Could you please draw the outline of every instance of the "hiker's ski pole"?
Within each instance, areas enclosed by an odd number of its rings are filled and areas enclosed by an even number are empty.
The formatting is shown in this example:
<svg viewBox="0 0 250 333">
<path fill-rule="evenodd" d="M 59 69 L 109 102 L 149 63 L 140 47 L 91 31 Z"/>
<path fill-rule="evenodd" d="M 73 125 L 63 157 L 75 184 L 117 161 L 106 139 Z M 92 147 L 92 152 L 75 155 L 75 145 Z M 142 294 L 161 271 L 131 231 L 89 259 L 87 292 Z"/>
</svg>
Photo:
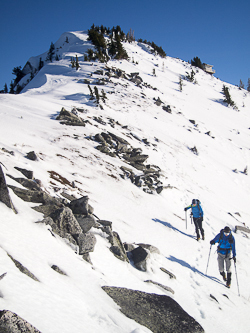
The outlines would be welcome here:
<svg viewBox="0 0 250 333">
<path fill-rule="evenodd" d="M 210 256 L 212 245 L 211 243 L 210 248 L 208 259 L 206 270 L 206 273 L 205 273 L 207 276 L 207 272 L 209 263 Z"/>
<path fill-rule="evenodd" d="M 187 211 L 185 211 L 185 215 L 186 225 L 186 230 L 187 228 Z"/>
<path fill-rule="evenodd" d="M 238 290 L 238 296 L 240 296 L 239 286 L 237 274 L 236 266 L 236 262 L 234 260 L 235 271 L 237 284 Z"/>
</svg>

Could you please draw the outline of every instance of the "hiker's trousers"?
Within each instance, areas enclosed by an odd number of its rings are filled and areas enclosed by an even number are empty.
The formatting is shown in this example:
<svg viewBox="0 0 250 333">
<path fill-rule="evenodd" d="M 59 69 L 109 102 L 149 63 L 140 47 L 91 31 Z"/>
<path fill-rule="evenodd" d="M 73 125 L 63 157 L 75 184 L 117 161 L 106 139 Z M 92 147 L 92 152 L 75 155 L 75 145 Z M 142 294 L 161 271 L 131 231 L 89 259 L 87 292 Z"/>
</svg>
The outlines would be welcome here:
<svg viewBox="0 0 250 333">
<path fill-rule="evenodd" d="M 221 254 L 219 251 L 218 254 L 218 259 L 217 257 L 219 270 L 220 272 L 224 272 L 224 263 L 225 265 L 226 271 L 229 273 L 231 273 L 231 261 L 233 260 L 230 260 L 231 256 L 231 250 L 227 255 Z"/>
</svg>

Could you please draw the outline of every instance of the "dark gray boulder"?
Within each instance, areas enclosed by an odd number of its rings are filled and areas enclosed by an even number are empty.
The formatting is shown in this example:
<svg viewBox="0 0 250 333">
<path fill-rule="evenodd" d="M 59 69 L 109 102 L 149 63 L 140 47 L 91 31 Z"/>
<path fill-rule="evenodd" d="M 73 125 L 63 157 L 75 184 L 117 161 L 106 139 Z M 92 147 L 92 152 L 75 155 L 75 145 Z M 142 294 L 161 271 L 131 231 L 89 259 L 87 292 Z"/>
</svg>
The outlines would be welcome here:
<svg viewBox="0 0 250 333">
<path fill-rule="evenodd" d="M 110 235 L 109 240 L 112 245 L 110 248 L 110 250 L 115 256 L 116 257 L 120 260 L 129 262 L 125 249 L 123 243 L 122 243 L 119 235 L 117 232 L 113 231 L 111 237 Z"/>
<path fill-rule="evenodd" d="M 48 216 L 57 210 L 62 208 L 62 205 L 60 204 L 61 205 L 57 204 L 59 205 L 53 204 L 49 204 L 47 205 L 43 205 L 32 207 L 35 211 L 45 214 L 43 215 L 46 217 Z"/>
<path fill-rule="evenodd" d="M 78 214 L 74 214 L 74 215 L 78 222 L 81 228 L 83 233 L 87 233 L 92 227 L 96 225 L 96 221 L 94 217 L 95 216 L 89 215 L 87 216 Z"/>
<path fill-rule="evenodd" d="M 51 196 L 45 192 L 41 190 L 30 190 L 22 189 L 18 187 L 10 185 L 8 187 L 12 189 L 17 196 L 19 197 L 23 200 L 29 202 L 47 204 L 51 204 L 62 205 L 62 200 L 57 199 Z"/>
<path fill-rule="evenodd" d="M 92 214 L 94 210 L 88 203 L 89 198 L 87 197 L 89 196 L 84 196 L 80 198 L 75 200 L 71 201 L 68 206 L 72 211 L 75 214 L 80 214 L 85 215 Z"/>
<path fill-rule="evenodd" d="M 96 237 L 91 233 L 82 234 L 84 233 L 80 234 L 77 241 L 79 246 L 79 254 L 82 255 L 91 252 L 93 252 L 97 241 L 96 242 Z"/>
<path fill-rule="evenodd" d="M 66 207 L 59 209 L 52 213 L 49 217 L 51 217 L 56 225 L 59 231 L 58 231 L 60 236 L 64 238 L 67 238 L 67 234 L 69 234 L 76 240 L 82 232 L 82 230 L 79 224 L 71 210 L 67 207 Z"/>
<path fill-rule="evenodd" d="M 36 153 L 34 151 L 30 151 L 32 152 L 27 153 L 26 158 L 33 161 L 38 161 L 38 157 Z"/>
<path fill-rule="evenodd" d="M 139 246 L 130 252 L 132 256 L 132 259 L 136 268 L 142 271 L 147 271 L 147 259 L 148 259 L 150 255 L 143 247 Z"/>
<path fill-rule="evenodd" d="M 20 184 L 28 189 L 33 190 L 39 190 L 37 191 L 41 190 L 40 186 L 36 181 L 24 178 L 17 178 L 12 176 L 8 174 L 6 175 Z"/>
<path fill-rule="evenodd" d="M 150 253 L 153 253 L 160 254 L 160 252 L 158 248 L 154 246 L 149 244 L 140 243 L 136 244 L 138 245 L 145 249 L 149 250 Z"/>
<path fill-rule="evenodd" d="M 0 311 L 0 332 L 3 333 L 41 333 L 40 331 L 30 324 L 25 320 L 17 315 L 17 314 L 12 312 L 8 310 L 2 310 L 4 311 Z"/>
<path fill-rule="evenodd" d="M 14 167 L 15 169 L 19 171 L 27 178 L 31 180 L 33 179 L 33 171 L 27 170 L 22 168 L 16 167 Z"/>
<path fill-rule="evenodd" d="M 8 189 L 5 178 L 1 165 L 0 166 L 0 202 L 3 202 L 6 206 L 10 208 L 16 213 L 18 213 L 17 212 L 14 206 L 10 197 Z"/>
<path fill-rule="evenodd" d="M 116 287 L 109 287 L 105 286 L 101 288 L 121 307 L 121 312 L 129 318 L 146 327 L 155 333 L 201 333 L 205 331 L 198 322 L 186 312 L 182 308 L 175 300 L 168 296 L 147 293 L 139 291 Z"/>
</svg>

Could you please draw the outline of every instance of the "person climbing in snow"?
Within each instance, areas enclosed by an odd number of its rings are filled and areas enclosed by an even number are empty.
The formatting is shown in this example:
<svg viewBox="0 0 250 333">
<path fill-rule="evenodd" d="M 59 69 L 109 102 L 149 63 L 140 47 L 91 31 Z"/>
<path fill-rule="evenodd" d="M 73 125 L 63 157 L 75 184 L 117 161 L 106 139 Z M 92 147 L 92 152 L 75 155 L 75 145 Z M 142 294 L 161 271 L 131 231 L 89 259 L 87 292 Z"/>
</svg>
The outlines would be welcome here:
<svg viewBox="0 0 250 333">
<path fill-rule="evenodd" d="M 200 239 L 200 235 L 199 230 L 200 230 L 203 241 L 205 238 L 204 230 L 202 227 L 203 216 L 203 212 L 202 208 L 198 199 L 193 199 L 191 205 L 183 209 L 186 211 L 191 208 L 192 210 L 192 214 L 196 232 L 197 236 L 197 241 L 201 240 Z"/>
<path fill-rule="evenodd" d="M 219 234 L 212 240 L 210 242 L 211 245 L 215 245 L 214 244 L 219 242 L 217 250 L 218 256 L 217 260 L 218 260 L 219 271 L 222 276 L 224 281 L 226 281 L 226 285 L 229 289 L 231 285 L 231 274 L 232 276 L 231 267 L 231 262 L 232 258 L 236 263 L 236 253 L 235 240 L 231 232 L 231 230 L 227 225 L 225 228 L 221 230 Z M 224 263 L 226 268 L 227 273 L 227 277 L 224 270 Z"/>
</svg>

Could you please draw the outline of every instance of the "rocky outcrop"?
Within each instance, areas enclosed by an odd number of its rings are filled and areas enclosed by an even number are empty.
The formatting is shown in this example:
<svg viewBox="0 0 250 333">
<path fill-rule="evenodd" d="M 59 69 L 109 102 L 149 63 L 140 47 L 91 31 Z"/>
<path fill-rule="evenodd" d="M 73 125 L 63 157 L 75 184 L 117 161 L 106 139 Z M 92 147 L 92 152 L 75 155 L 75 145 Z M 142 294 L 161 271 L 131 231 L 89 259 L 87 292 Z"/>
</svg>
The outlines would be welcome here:
<svg viewBox="0 0 250 333">
<path fill-rule="evenodd" d="M 201 333 L 205 331 L 198 322 L 186 312 L 182 308 L 175 300 L 168 296 L 147 293 L 139 291 L 116 287 L 108 287 L 104 286 L 103 289 L 117 304 L 120 308 L 120 311 L 129 318 L 146 327 L 155 333 Z"/>
<path fill-rule="evenodd" d="M 86 121 L 85 121 L 76 115 L 72 112 L 65 110 L 65 108 L 62 108 L 59 115 L 57 116 L 56 120 L 60 120 L 60 123 L 65 125 L 76 126 L 86 126 Z"/>
<path fill-rule="evenodd" d="M 141 173 L 137 174 L 135 170 L 121 165 L 121 169 L 124 173 L 120 175 L 123 178 L 129 178 L 133 184 L 142 188 L 146 192 L 151 194 L 155 192 L 160 193 L 163 189 L 163 185 L 160 179 L 160 173 L 161 169 L 157 166 L 148 164 L 145 163 L 149 156 L 147 154 L 143 154 L 141 148 L 135 148 L 130 145 L 126 140 L 110 132 L 107 133 L 103 132 L 95 135 L 94 139 L 101 144 L 95 148 L 103 153 L 108 155 L 112 157 L 118 157 L 126 163 Z"/>
<path fill-rule="evenodd" d="M 3 333 L 42 333 L 30 324 L 25 320 L 17 315 L 17 314 L 7 310 L 2 310 L 4 311 L 0 311 L 0 332 Z"/>
<path fill-rule="evenodd" d="M 10 197 L 8 189 L 5 178 L 1 165 L 0 163 L 0 202 L 2 202 L 8 207 L 14 211 L 16 214 L 17 212 L 14 206 Z"/>
<path fill-rule="evenodd" d="M 247 232 L 245 233 L 250 233 L 250 229 L 242 226 L 235 226 L 235 232 L 237 233 L 238 231 Z"/>
</svg>

